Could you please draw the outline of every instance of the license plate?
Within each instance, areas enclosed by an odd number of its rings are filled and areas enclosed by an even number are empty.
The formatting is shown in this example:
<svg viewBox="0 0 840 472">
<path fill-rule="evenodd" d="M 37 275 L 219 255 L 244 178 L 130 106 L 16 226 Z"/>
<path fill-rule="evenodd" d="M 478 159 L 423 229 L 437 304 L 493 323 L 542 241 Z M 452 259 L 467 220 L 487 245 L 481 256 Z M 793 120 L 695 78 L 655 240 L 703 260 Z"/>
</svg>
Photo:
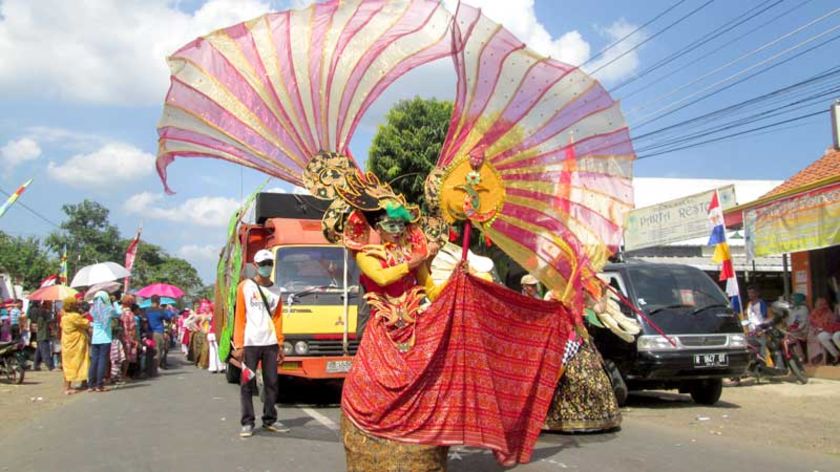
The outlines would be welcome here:
<svg viewBox="0 0 840 472">
<path fill-rule="evenodd" d="M 694 354 L 694 367 L 723 367 L 728 366 L 728 356 L 724 353 L 712 353 L 708 354 Z"/>
<path fill-rule="evenodd" d="M 345 361 L 328 361 L 326 365 L 326 373 L 348 373 L 352 365 L 352 361 L 347 360 Z"/>
</svg>

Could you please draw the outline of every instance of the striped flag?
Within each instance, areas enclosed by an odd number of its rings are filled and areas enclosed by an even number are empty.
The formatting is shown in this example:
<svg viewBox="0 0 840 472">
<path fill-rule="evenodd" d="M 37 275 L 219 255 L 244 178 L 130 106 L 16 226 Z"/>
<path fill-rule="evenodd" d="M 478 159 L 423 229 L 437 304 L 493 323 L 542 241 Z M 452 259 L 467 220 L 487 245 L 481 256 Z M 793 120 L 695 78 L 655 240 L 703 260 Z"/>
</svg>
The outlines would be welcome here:
<svg viewBox="0 0 840 472">
<path fill-rule="evenodd" d="M 735 273 L 732 261 L 730 249 L 726 238 L 724 217 L 722 209 L 719 203 L 718 192 L 715 191 L 708 209 L 708 217 L 712 227 L 712 231 L 707 245 L 716 247 L 715 248 L 712 260 L 720 265 L 720 270 L 719 281 L 727 281 L 726 288 L 727 295 L 731 297 L 739 297 L 739 292 Z"/>
<path fill-rule="evenodd" d="M 138 249 L 139 244 L 142 231 L 142 224 L 138 229 L 135 237 L 130 243 L 126 251 L 125 258 L 125 268 L 130 272 L 132 271 Z M 130 277 L 126 277 L 124 281 L 124 291 L 128 292 L 130 280 Z"/>
<path fill-rule="evenodd" d="M 69 278 L 68 262 L 67 253 L 67 249 L 66 244 L 63 248 L 62 256 L 60 260 L 59 277 L 60 284 L 67 285 Z"/>
<path fill-rule="evenodd" d="M 33 179 L 29 179 L 29 180 L 22 184 L 13 194 L 9 196 L 8 200 L 0 208 L 0 217 L 2 217 L 5 213 L 20 197 L 31 183 Z"/>
</svg>

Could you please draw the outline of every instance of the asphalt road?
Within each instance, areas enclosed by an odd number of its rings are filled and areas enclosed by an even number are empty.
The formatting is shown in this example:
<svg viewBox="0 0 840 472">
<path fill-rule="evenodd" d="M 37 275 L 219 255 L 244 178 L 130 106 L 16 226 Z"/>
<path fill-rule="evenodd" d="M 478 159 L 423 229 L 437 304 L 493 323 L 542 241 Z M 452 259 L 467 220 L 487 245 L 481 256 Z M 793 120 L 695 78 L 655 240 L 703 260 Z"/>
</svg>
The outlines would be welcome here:
<svg viewBox="0 0 840 472">
<path fill-rule="evenodd" d="M 344 456 L 337 430 L 339 411 L 337 405 L 323 402 L 338 402 L 337 389 L 321 394 L 299 385 L 286 385 L 293 391 L 289 403 L 279 405 L 280 420 L 292 428 L 287 434 L 260 434 L 245 440 L 238 438 L 239 420 L 238 387 L 225 383 L 224 378 L 183 364 L 153 380 L 134 383 L 105 394 L 83 393 L 71 403 L 32 419 L 0 439 L 0 470 L 5 471 L 231 471 L 339 471 L 344 469 Z M 730 438 L 697 435 L 690 432 L 656 424 L 652 419 L 626 417 L 622 430 L 614 434 L 576 435 L 543 434 L 537 446 L 532 463 L 513 468 L 517 471 L 585 470 L 590 471 L 760 471 L 764 472 L 785 471 L 824 472 L 840 470 L 840 457 L 807 453 L 793 449 L 763 448 L 750 444 L 740 444 Z M 501 471 L 491 455 L 485 451 L 460 449 L 450 451 L 449 471 Z"/>
</svg>

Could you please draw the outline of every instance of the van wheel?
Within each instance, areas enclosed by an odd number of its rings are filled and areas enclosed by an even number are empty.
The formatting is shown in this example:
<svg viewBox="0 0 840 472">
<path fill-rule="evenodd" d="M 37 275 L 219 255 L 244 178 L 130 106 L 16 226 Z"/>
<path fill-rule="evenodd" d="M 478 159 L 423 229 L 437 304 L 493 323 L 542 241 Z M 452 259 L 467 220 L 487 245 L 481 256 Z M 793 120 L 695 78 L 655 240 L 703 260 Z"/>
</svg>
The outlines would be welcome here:
<svg viewBox="0 0 840 472">
<path fill-rule="evenodd" d="M 691 386 L 690 390 L 690 394 L 695 403 L 703 405 L 713 405 L 719 401 L 722 393 L 722 379 L 707 379 L 698 381 Z"/>
<path fill-rule="evenodd" d="M 225 375 L 227 382 L 232 384 L 236 384 L 240 383 L 241 369 L 229 362 L 228 361 L 227 366 L 225 371 Z"/>
<path fill-rule="evenodd" d="M 611 383 L 616 400 L 619 407 L 623 407 L 626 403 L 629 393 L 627 385 L 623 379 L 619 370 L 614 362 L 610 360 L 604 360 L 604 369 Z"/>
</svg>

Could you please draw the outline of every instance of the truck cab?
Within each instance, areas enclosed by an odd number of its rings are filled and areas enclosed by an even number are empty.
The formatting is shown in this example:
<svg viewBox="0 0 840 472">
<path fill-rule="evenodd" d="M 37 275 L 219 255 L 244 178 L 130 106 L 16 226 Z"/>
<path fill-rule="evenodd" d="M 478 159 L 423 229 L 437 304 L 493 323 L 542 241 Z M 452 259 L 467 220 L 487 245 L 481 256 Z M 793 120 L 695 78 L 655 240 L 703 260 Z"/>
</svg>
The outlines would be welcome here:
<svg viewBox="0 0 840 472">
<path fill-rule="evenodd" d="M 631 261 L 624 263 L 608 264 L 599 276 L 633 303 L 647 317 L 641 317 L 624 305 L 621 310 L 628 316 L 638 319 L 642 327 L 642 332 L 633 343 L 626 343 L 605 329 L 594 328 L 592 332 L 596 345 L 606 361 L 615 365 L 629 390 L 660 389 L 677 389 L 682 393 L 690 393 L 695 402 L 702 404 L 715 404 L 721 396 L 722 379 L 741 376 L 747 369 L 749 353 L 739 319 L 730 306 L 727 296 L 707 274 L 693 267 L 675 264 L 658 264 Z"/>
<path fill-rule="evenodd" d="M 275 263 L 271 291 L 281 297 L 283 305 L 284 362 L 278 366 L 278 374 L 311 379 L 340 379 L 346 376 L 358 347 L 357 326 L 359 295 L 359 272 L 352 257 L 343 246 L 331 244 L 324 237 L 321 228 L 321 219 L 328 203 L 310 196 L 293 194 L 261 193 L 255 199 L 255 224 L 242 224 L 237 232 L 242 247 L 243 277 L 253 276 L 253 269 L 249 263 L 258 250 L 267 249 L 274 253 Z"/>
</svg>

